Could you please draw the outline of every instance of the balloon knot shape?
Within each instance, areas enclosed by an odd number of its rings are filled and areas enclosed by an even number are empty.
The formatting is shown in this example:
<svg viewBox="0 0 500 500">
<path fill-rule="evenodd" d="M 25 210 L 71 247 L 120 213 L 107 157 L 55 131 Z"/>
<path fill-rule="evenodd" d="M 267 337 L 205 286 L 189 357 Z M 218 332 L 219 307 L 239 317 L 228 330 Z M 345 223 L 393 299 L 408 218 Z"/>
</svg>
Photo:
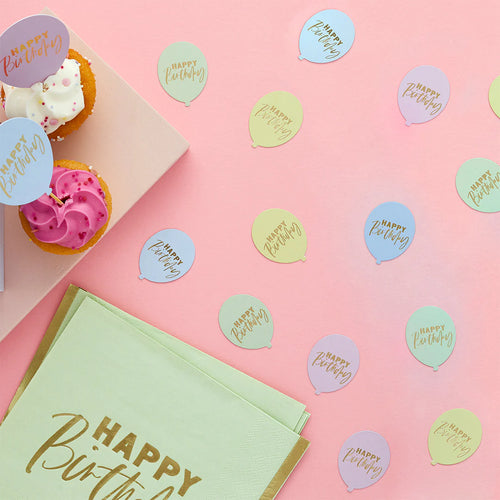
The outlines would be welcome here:
<svg viewBox="0 0 500 500">
<path fill-rule="evenodd" d="M 270 342 L 266 347 L 270 349 L 272 346 Z"/>
<path fill-rule="evenodd" d="M 411 122 L 407 120 L 405 123 L 405 125 L 409 127 L 411 124 L 412 126 L 412 122 Z"/>
<path fill-rule="evenodd" d="M 433 466 L 437 465 L 437 463 L 434 459 L 432 462 L 431 460 L 431 465 Z"/>
<path fill-rule="evenodd" d="M 185 104 L 186 107 L 189 107 L 190 105 L 190 101 L 186 101 Z"/>
<path fill-rule="evenodd" d="M 304 256 L 299 259 L 303 262 L 306 262 L 306 257 Z"/>
<path fill-rule="evenodd" d="M 304 56 L 301 54 L 299 54 L 298 59 L 300 60 L 304 60 Z"/>
<path fill-rule="evenodd" d="M 348 486 L 347 490 L 349 493 L 353 491 L 354 489 L 354 487 L 350 486 Z"/>
<path fill-rule="evenodd" d="M 321 393 L 321 391 L 320 390 L 316 390 L 315 393 L 316 395 L 320 395 Z"/>
<path fill-rule="evenodd" d="M 433 369 L 435 372 L 438 371 L 438 366 L 434 366 Z"/>
<path fill-rule="evenodd" d="M 144 275 L 140 274 L 139 277 L 140 280 L 142 280 L 146 277 Z"/>
<path fill-rule="evenodd" d="M 254 142 L 253 144 L 252 142 L 252 147 L 255 148 L 259 147 L 258 146 L 258 144 Z"/>
<path fill-rule="evenodd" d="M 376 264 L 379 265 L 381 264 L 381 260 L 377 259 L 376 260 Z"/>
</svg>

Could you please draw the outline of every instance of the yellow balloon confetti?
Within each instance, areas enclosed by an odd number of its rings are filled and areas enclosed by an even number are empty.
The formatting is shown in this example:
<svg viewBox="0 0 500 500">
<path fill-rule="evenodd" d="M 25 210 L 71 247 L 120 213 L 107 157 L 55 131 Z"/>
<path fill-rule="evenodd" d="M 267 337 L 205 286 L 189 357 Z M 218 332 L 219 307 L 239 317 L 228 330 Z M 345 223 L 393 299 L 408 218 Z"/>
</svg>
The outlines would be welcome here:
<svg viewBox="0 0 500 500">
<path fill-rule="evenodd" d="M 252 237 L 254 244 L 261 254 L 270 260 L 281 263 L 291 263 L 300 260 L 305 261 L 305 255 L 307 247 L 307 240 L 304 228 L 298 219 L 291 213 L 285 210 L 279 209 L 269 209 L 259 214 L 255 220 L 252 227 Z"/>
<path fill-rule="evenodd" d="M 482 429 L 481 424 L 477 416 L 469 410 L 457 408 L 445 412 L 434 422 L 430 430 L 428 438 L 428 446 L 430 454 L 432 458 L 432 465 L 440 464 L 449 465 L 460 463 L 470 457 L 478 449 L 482 436 Z"/>
<path fill-rule="evenodd" d="M 301 126 L 303 118 L 303 110 L 300 102 L 293 94 L 283 91 L 275 91 L 267 94 L 256 103 L 251 112 L 249 122 L 249 129 L 253 142 L 252 146 L 273 147 L 281 145 L 287 142 L 295 136 L 299 130 Z"/>
</svg>

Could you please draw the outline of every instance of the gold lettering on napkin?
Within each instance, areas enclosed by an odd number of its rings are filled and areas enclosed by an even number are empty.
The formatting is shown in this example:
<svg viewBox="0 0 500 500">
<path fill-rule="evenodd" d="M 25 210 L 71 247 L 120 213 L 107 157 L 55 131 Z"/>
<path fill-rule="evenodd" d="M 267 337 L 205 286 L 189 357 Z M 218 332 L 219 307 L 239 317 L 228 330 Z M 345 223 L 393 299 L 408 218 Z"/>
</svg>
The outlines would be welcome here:
<svg viewBox="0 0 500 500">
<path fill-rule="evenodd" d="M 89 500 L 117 500 L 126 498 L 128 500 L 146 500 L 138 488 L 145 490 L 145 486 L 139 480 L 144 471 L 127 474 L 129 467 L 125 463 L 112 468 L 98 463 L 94 459 L 100 448 L 94 443 L 88 453 L 77 456 L 76 447 L 82 444 L 82 437 L 89 434 L 90 422 L 81 415 L 70 413 L 60 413 L 52 416 L 52 418 L 66 417 L 67 421 L 51 436 L 44 442 L 31 458 L 26 467 L 26 472 L 31 473 L 34 467 L 41 462 L 41 468 L 45 470 L 61 470 L 61 480 L 68 481 L 76 479 L 84 481 L 90 478 L 99 479 L 89 494 Z M 161 461 L 162 455 L 159 450 L 147 441 L 140 448 L 136 447 L 137 435 L 129 432 L 121 437 L 122 426 L 117 422 L 112 422 L 111 418 L 105 416 L 95 430 L 91 437 L 98 443 L 109 448 L 118 455 L 122 455 L 124 460 L 129 461 L 134 457 L 133 466 L 138 467 L 160 462 L 152 477 L 159 481 L 164 475 L 172 477 L 177 476 L 181 470 L 179 463 L 165 455 Z M 184 478 L 176 493 L 182 498 L 193 485 L 201 481 L 201 477 L 193 476 L 189 469 L 184 469 Z M 150 500 L 167 500 L 176 490 L 172 484 L 150 497 Z M 136 497 L 136 490 L 140 496 Z"/>
</svg>

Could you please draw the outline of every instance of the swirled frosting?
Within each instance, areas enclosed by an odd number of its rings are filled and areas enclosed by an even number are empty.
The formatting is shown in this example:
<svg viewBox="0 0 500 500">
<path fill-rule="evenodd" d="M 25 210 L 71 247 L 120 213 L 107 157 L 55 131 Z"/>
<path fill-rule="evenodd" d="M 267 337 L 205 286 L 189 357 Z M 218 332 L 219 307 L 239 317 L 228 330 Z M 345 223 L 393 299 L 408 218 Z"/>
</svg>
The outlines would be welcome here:
<svg viewBox="0 0 500 500">
<path fill-rule="evenodd" d="M 5 85 L 3 86 L 5 94 L 5 113 L 8 118 L 19 117 L 28 118 L 40 124 L 49 135 L 62 125 L 76 117 L 84 108 L 84 98 L 81 84 L 79 63 L 72 59 L 65 59 L 61 67 L 55 74 L 50 76 L 43 82 L 36 83 L 30 88 L 21 88 Z"/>
<path fill-rule="evenodd" d="M 78 249 L 85 245 L 106 222 L 108 218 L 108 211 L 105 200 L 105 195 L 96 176 L 88 171 L 68 169 L 56 166 L 53 171 L 51 185 L 52 191 L 64 204 L 60 205 L 51 197 L 45 194 L 36 200 L 19 208 L 28 221 L 35 237 L 41 242 L 57 244 L 72 249 Z"/>
</svg>

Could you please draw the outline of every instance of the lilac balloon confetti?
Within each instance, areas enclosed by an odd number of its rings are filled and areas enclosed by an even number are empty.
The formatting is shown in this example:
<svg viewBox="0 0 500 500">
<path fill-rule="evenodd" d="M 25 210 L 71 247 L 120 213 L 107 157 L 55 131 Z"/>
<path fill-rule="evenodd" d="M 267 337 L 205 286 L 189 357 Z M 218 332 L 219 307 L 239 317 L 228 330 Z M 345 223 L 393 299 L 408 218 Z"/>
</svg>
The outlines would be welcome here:
<svg viewBox="0 0 500 500">
<path fill-rule="evenodd" d="M 361 489 L 370 486 L 379 480 L 385 473 L 388 468 L 390 460 L 390 451 L 387 441 L 378 433 L 371 431 L 361 431 L 350 436 L 343 445 L 339 453 L 338 460 L 339 471 L 350 492 L 356 489 Z"/>
<path fill-rule="evenodd" d="M 352 380 L 359 368 L 359 352 L 354 342 L 349 338 L 345 336 L 336 334 L 324 337 L 317 342 L 312 349 L 309 355 L 308 362 L 308 374 L 311 382 L 316 390 L 316 395 L 325 392 L 332 392 L 340 389 L 346 386 Z"/>
<path fill-rule="evenodd" d="M 0 81 L 13 86 L 27 88 L 37 82 L 41 82 L 57 71 L 67 55 L 69 46 L 69 32 L 63 23 L 58 19 L 48 15 L 34 15 L 23 19 L 8 28 L 0 37 Z"/>
<path fill-rule="evenodd" d="M 414 123 L 423 123 L 433 119 L 443 111 L 448 102 L 450 94 L 450 87 L 448 79 L 444 73 L 439 69 L 433 66 L 423 65 L 412 69 L 403 79 L 399 87 L 398 94 L 398 104 L 401 112 L 408 126 Z"/>
</svg>

